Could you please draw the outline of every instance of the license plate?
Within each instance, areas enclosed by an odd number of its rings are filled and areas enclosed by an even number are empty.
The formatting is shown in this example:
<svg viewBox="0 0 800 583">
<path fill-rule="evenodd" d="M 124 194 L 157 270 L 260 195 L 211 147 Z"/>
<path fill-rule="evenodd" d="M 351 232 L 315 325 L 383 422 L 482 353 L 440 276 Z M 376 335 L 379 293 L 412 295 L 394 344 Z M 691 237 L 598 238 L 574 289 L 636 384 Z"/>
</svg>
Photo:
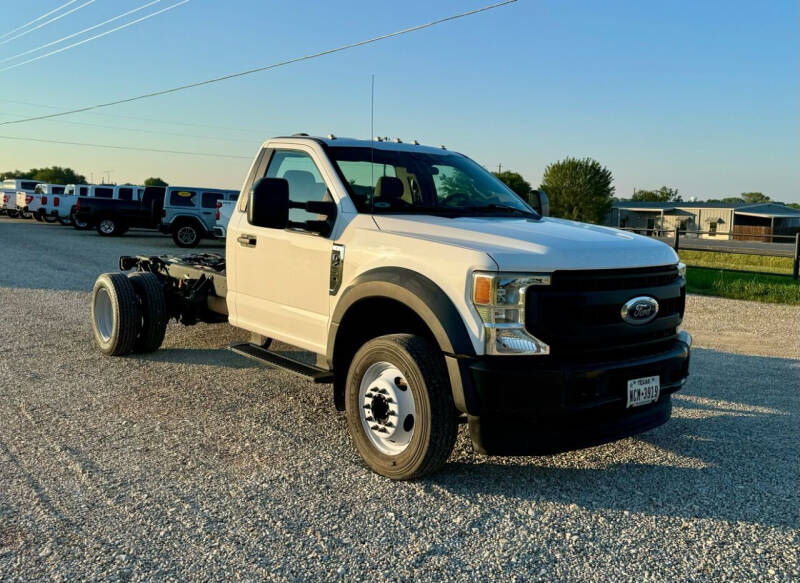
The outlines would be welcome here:
<svg viewBox="0 0 800 583">
<path fill-rule="evenodd" d="M 647 377 L 629 380 L 627 384 L 627 408 L 635 407 L 645 405 L 657 401 L 660 393 L 660 376 Z"/>
</svg>

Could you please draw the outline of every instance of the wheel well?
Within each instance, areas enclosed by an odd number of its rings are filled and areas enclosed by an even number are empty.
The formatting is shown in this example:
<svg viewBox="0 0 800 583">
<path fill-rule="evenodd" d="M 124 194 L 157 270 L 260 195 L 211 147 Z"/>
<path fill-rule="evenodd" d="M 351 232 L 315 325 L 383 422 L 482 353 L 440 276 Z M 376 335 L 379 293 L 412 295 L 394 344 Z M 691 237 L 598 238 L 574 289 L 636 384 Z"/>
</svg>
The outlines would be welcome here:
<svg viewBox="0 0 800 583">
<path fill-rule="evenodd" d="M 173 232 L 182 226 L 188 224 L 193 224 L 198 230 L 201 234 L 206 232 L 206 228 L 198 218 L 193 216 L 179 216 L 172 220 L 171 226 Z"/>
<path fill-rule="evenodd" d="M 389 298 L 373 297 L 360 300 L 349 308 L 340 322 L 336 335 L 333 356 L 333 367 L 335 375 L 334 388 L 334 399 L 337 409 L 344 410 L 344 396 L 346 380 L 350 362 L 360 347 L 372 338 L 395 333 L 409 333 L 425 337 L 436 343 L 434 334 L 421 317 L 412 309 L 401 302 Z"/>
</svg>

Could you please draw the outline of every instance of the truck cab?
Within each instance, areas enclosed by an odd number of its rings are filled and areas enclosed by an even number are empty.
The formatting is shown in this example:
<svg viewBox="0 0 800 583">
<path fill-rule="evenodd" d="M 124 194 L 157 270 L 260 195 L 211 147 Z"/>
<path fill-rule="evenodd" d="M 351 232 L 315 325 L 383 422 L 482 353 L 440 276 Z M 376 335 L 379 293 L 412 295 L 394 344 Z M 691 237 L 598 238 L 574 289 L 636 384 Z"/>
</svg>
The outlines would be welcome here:
<svg viewBox="0 0 800 583">
<path fill-rule="evenodd" d="M 692 337 L 680 329 L 685 305 L 685 269 L 669 245 L 619 230 L 545 217 L 474 161 L 451 150 L 394 142 L 300 136 L 269 139 L 257 154 L 228 223 L 225 258 L 204 255 L 184 258 L 121 258 L 120 265 L 158 281 L 167 298 L 165 312 L 186 323 L 224 320 L 253 334 L 253 342 L 233 348 L 240 353 L 331 384 L 334 406 L 345 411 L 349 432 L 360 455 L 375 472 L 397 479 L 420 477 L 442 466 L 453 448 L 458 422 L 467 422 L 475 450 L 490 455 L 539 455 L 586 447 L 642 432 L 666 422 L 671 415 L 671 395 L 687 381 Z M 108 278 L 95 287 L 95 341 L 108 354 L 125 353 L 115 339 L 128 337 L 103 324 L 115 321 L 103 297 L 118 293 Z M 268 349 L 272 338 L 306 351 L 315 364 L 289 363 Z M 547 209 L 545 193 L 534 192 L 539 208 Z M 133 326 L 149 317 L 132 317 Z"/>
</svg>

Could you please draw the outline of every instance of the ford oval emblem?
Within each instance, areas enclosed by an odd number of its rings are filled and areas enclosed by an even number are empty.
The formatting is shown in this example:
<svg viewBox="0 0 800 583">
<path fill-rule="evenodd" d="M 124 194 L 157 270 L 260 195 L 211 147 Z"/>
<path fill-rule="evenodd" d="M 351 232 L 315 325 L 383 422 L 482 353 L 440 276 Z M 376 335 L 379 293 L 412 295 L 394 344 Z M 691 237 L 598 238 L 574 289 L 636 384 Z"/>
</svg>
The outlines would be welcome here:
<svg viewBox="0 0 800 583">
<path fill-rule="evenodd" d="M 659 309 L 659 305 L 655 298 L 647 296 L 639 296 L 629 300 L 621 307 L 621 316 L 624 321 L 632 325 L 641 325 L 649 323 L 657 316 Z"/>
</svg>

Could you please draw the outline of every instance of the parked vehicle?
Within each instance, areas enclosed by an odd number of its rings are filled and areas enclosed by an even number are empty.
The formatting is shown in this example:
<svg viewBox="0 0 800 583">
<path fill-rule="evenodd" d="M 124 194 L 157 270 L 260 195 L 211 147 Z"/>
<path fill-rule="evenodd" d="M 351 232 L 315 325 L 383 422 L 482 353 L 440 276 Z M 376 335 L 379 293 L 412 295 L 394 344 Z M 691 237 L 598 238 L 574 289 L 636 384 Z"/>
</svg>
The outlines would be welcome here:
<svg viewBox="0 0 800 583">
<path fill-rule="evenodd" d="M 27 195 L 33 195 L 36 187 L 40 182 L 34 180 L 24 179 L 8 179 L 0 182 L 0 188 L 9 195 L 7 199 L 5 195 L 3 197 L 4 202 L 3 205 L 7 215 L 13 218 L 19 216 L 26 219 L 31 218 L 32 214 L 24 209 L 27 204 L 27 197 L 22 196 L 22 210 L 18 208 L 18 203 L 17 194 L 21 192 Z"/>
<path fill-rule="evenodd" d="M 37 220 L 52 223 L 56 222 L 58 219 L 57 209 L 61 203 L 65 189 L 65 185 L 43 184 L 37 185 L 34 194 L 34 199 L 31 205 L 32 212 Z"/>
<path fill-rule="evenodd" d="M 77 198 L 73 220 L 76 225 L 87 225 L 95 228 L 101 236 L 121 236 L 131 228 L 141 228 L 156 229 L 160 223 L 164 192 L 164 187 L 149 187 L 120 186 L 111 188 L 90 187 L 90 196 Z M 111 196 L 107 196 L 107 190 L 111 190 Z"/>
<path fill-rule="evenodd" d="M 62 225 L 69 226 L 71 225 L 78 228 L 73 221 L 73 214 L 76 201 L 79 196 L 88 196 L 91 185 L 81 185 L 69 184 L 65 186 L 63 195 L 60 198 L 59 204 L 54 208 L 59 221 Z M 84 224 L 83 228 L 89 227 Z"/>
<path fill-rule="evenodd" d="M 8 190 L 0 189 L 0 214 L 7 215 L 13 217 L 17 217 L 16 204 L 16 192 L 13 190 Z"/>
<path fill-rule="evenodd" d="M 115 189 L 115 185 L 108 185 L 102 184 L 100 185 L 87 185 L 85 192 L 83 187 L 77 189 L 79 196 L 71 198 L 72 205 L 70 209 L 70 219 L 74 228 L 78 230 L 84 230 L 92 228 L 95 226 L 76 217 L 78 205 L 78 201 L 83 197 L 93 198 L 114 199 Z"/>
<path fill-rule="evenodd" d="M 219 239 L 225 239 L 228 225 L 236 204 L 237 200 L 221 200 L 217 202 L 217 208 L 215 216 L 215 225 L 213 231 L 214 236 Z"/>
<path fill-rule="evenodd" d="M 189 248 L 196 247 L 202 238 L 213 238 L 216 221 L 216 209 L 218 201 L 236 200 L 239 195 L 238 191 L 191 187 L 179 187 L 169 186 L 166 190 L 160 230 L 165 233 L 171 234 L 175 243 L 180 247 Z"/>
<path fill-rule="evenodd" d="M 689 374 L 691 336 L 680 329 L 685 307 L 685 267 L 670 247 L 656 240 L 608 228 L 549 218 L 545 193 L 534 192 L 541 215 L 476 162 L 446 150 L 409 144 L 301 137 L 274 138 L 264 144 L 252 166 L 228 226 L 225 256 L 205 254 L 182 257 L 121 257 L 120 268 L 137 272 L 101 274 L 92 291 L 91 318 L 95 343 L 107 355 L 154 351 L 161 345 L 168 318 L 187 324 L 226 321 L 253 334 L 251 342 L 231 346 L 239 354 L 303 375 L 318 383 L 332 383 L 335 406 L 345 411 L 348 429 L 359 453 L 374 471 L 397 480 L 422 476 L 444 464 L 454 445 L 459 421 L 467 422 L 475 449 L 484 454 L 517 455 L 554 453 L 606 442 L 656 427 L 671 418 L 671 395 L 682 388 Z M 272 338 L 309 352 L 310 360 L 287 358 L 286 353 L 268 350 Z"/>
</svg>

